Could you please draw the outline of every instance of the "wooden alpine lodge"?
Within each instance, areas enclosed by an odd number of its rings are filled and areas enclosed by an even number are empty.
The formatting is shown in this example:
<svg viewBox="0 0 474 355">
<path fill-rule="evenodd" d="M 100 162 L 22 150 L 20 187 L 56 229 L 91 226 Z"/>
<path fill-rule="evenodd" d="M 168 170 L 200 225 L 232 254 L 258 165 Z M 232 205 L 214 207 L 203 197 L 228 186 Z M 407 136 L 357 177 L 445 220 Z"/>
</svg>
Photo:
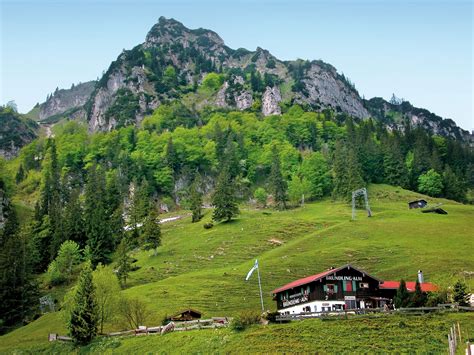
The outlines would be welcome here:
<svg viewBox="0 0 474 355">
<path fill-rule="evenodd" d="M 379 308 L 391 304 L 399 285 L 399 281 L 383 281 L 351 265 L 349 264 L 336 268 L 331 268 L 324 272 L 293 281 L 272 291 L 274 299 L 277 303 L 277 309 L 280 314 L 295 314 L 309 312 L 318 312 L 341 311 L 347 309 Z M 430 283 L 424 283 L 422 272 L 418 271 L 418 278 L 423 292 L 437 291 L 437 287 Z M 415 282 L 407 282 L 407 288 L 409 292 L 415 292 Z"/>
</svg>

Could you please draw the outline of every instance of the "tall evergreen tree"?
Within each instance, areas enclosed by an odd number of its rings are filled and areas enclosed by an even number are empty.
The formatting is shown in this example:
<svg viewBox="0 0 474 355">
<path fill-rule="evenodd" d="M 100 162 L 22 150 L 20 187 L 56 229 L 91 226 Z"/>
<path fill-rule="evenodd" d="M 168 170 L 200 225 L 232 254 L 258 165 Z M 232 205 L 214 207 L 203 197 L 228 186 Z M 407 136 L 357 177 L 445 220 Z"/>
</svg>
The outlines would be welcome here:
<svg viewBox="0 0 474 355">
<path fill-rule="evenodd" d="M 400 282 L 400 284 L 393 301 L 396 308 L 400 308 L 407 307 L 410 305 L 411 298 L 406 286 L 406 282 L 402 279 Z"/>
<path fill-rule="evenodd" d="M 25 172 L 23 167 L 23 163 L 22 165 L 21 163 L 15 177 L 15 182 L 18 184 L 24 180 L 25 178 Z"/>
<path fill-rule="evenodd" d="M 281 170 L 280 156 L 277 148 L 275 144 L 272 148 L 272 162 L 270 174 L 269 178 L 270 186 L 270 190 L 273 195 L 274 201 L 278 209 L 286 209 L 287 205 L 286 203 L 288 199 L 287 194 L 287 190 L 288 188 L 287 183 L 283 177 Z"/>
<path fill-rule="evenodd" d="M 63 236 L 65 240 L 70 240 L 74 241 L 80 245 L 81 249 L 85 247 L 87 241 L 86 234 L 84 227 L 83 211 L 80 199 L 80 192 L 79 188 L 76 188 L 71 191 L 70 195 L 69 200 L 66 205 L 64 211 L 64 217 L 62 226 L 63 232 Z"/>
<path fill-rule="evenodd" d="M 224 167 L 219 176 L 217 180 L 216 188 L 213 197 L 213 203 L 214 207 L 213 216 L 213 220 L 217 222 L 223 220 L 230 221 L 234 217 L 240 213 L 238 207 L 235 194 L 235 181 L 231 177 L 230 173 L 227 167 Z"/>
<path fill-rule="evenodd" d="M 124 237 L 120 242 L 118 246 L 116 251 L 117 257 L 117 276 L 123 288 L 126 284 L 127 279 L 131 269 L 131 263 L 132 263 L 131 259 L 128 255 L 128 243 Z"/>
<path fill-rule="evenodd" d="M 30 238 L 31 232 L 27 226 L 22 229 L 9 229 L 8 233 L 4 233 L 1 239 L 0 254 L 0 300 L 0 333 L 1 333 L 17 323 L 28 319 L 37 306 L 38 293 L 38 287 L 33 274 L 35 261 L 36 249 Z"/>
<path fill-rule="evenodd" d="M 408 173 L 402 153 L 399 145 L 395 138 L 390 138 L 385 142 L 383 163 L 384 177 L 385 182 L 391 185 L 398 186 L 407 187 L 408 181 Z"/>
<path fill-rule="evenodd" d="M 105 175 L 102 169 L 92 165 L 88 172 L 88 180 L 85 189 L 84 218 L 86 235 L 87 239 L 87 244 L 90 248 L 92 265 L 96 265 L 100 262 L 105 264 L 109 261 L 110 254 L 113 249 L 113 240 L 111 235 L 110 220 L 107 211 L 106 200 Z"/>
<path fill-rule="evenodd" d="M 175 149 L 173 142 L 172 137 L 170 137 L 166 146 L 166 149 L 165 158 L 167 166 L 173 171 L 174 176 L 175 176 L 179 173 L 180 163 L 179 161 L 179 157 Z"/>
<path fill-rule="evenodd" d="M 449 166 L 447 165 L 443 173 L 443 183 L 444 189 L 443 193 L 446 198 L 451 199 L 458 201 L 465 201 L 466 189 L 463 179 L 462 181 L 462 174 L 455 174 Z"/>
<path fill-rule="evenodd" d="M 95 299 L 95 289 L 92 276 L 92 268 L 90 263 L 87 261 L 84 267 L 80 274 L 74 298 L 74 305 L 71 311 L 68 324 L 69 332 L 75 343 L 80 344 L 87 344 L 96 336 L 98 329 L 98 311 Z"/>
<path fill-rule="evenodd" d="M 336 143 L 334 154 L 333 173 L 333 184 L 334 182 L 333 194 L 334 198 L 339 198 L 345 200 L 350 200 L 352 191 L 361 188 L 364 184 L 359 163 L 355 150 L 350 147 L 347 147 L 341 140 Z"/>
<path fill-rule="evenodd" d="M 161 244 L 161 230 L 158 217 L 158 213 L 156 208 L 151 208 L 147 217 L 146 218 L 144 223 L 141 237 L 142 237 L 144 243 L 143 245 L 145 250 L 154 249 L 154 256 L 158 255 L 157 254 L 157 249 Z"/>
<path fill-rule="evenodd" d="M 412 307 L 424 307 L 427 301 L 427 294 L 422 291 L 421 286 L 418 279 L 416 281 L 415 287 L 415 291 L 412 296 L 411 303 Z"/>
</svg>

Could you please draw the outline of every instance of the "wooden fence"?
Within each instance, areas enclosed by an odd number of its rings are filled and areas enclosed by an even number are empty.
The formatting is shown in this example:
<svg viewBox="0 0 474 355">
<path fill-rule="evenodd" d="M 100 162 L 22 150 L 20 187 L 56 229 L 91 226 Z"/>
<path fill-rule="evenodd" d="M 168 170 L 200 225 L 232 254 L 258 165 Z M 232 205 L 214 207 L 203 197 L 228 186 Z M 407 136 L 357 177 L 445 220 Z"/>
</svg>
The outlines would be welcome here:
<svg viewBox="0 0 474 355">
<path fill-rule="evenodd" d="M 177 322 L 170 322 L 174 325 L 172 327 L 162 326 L 157 326 L 151 327 L 141 326 L 137 329 L 128 330 L 119 332 L 112 332 L 104 335 L 110 337 L 121 336 L 137 336 L 155 334 L 162 334 L 169 331 L 186 331 L 204 329 L 212 329 L 224 327 L 227 327 L 231 318 L 225 317 L 214 317 L 209 319 Z M 72 338 L 52 333 L 48 336 L 49 341 L 72 341 Z"/>
<path fill-rule="evenodd" d="M 456 304 L 443 304 L 436 307 L 425 307 L 401 308 L 394 310 L 387 310 L 383 308 L 348 309 L 346 310 L 333 311 L 315 312 L 309 312 L 290 314 L 283 314 L 276 317 L 276 321 L 283 322 L 281 321 L 301 320 L 311 318 L 340 317 L 346 318 L 350 315 L 372 315 L 377 313 L 408 314 L 414 315 L 419 314 L 423 314 L 431 312 L 452 312 L 465 311 L 470 312 L 474 311 L 474 307 L 469 307 L 459 306 Z"/>
</svg>

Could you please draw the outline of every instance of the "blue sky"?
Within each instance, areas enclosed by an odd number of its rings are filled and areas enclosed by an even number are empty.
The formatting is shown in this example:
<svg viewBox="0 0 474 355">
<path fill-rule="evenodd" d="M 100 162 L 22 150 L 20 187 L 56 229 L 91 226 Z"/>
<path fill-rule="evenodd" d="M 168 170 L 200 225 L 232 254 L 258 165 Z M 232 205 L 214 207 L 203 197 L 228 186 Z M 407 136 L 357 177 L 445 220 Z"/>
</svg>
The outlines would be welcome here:
<svg viewBox="0 0 474 355">
<path fill-rule="evenodd" d="M 0 103 L 15 100 L 21 112 L 26 112 L 37 102 L 42 102 L 56 87 L 67 88 L 72 84 L 97 78 L 124 48 L 129 49 L 143 41 L 147 32 L 160 16 L 173 17 L 192 29 L 201 27 L 215 30 L 231 48 L 242 47 L 253 50 L 258 46 L 267 49 L 280 59 L 321 59 L 332 64 L 354 82 L 360 93 L 366 97 L 381 96 L 388 99 L 393 93 L 408 100 L 414 105 L 426 108 L 444 117 L 453 118 L 463 129 L 474 129 L 473 70 L 473 1 L 409 0 L 385 1 L 381 0 L 273 1 L 196 1 L 188 0 L 162 1 L 132 0 L 72 1 L 9 1 L 1 0 Z"/>
</svg>

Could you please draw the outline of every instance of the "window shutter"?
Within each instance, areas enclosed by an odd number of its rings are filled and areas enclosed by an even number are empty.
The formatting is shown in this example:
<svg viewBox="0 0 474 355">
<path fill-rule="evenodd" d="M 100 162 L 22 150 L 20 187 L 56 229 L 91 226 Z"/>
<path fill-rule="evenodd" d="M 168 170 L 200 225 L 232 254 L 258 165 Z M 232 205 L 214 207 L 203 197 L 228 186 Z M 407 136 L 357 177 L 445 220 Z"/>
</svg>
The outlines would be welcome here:
<svg viewBox="0 0 474 355">
<path fill-rule="evenodd" d="M 356 281 L 352 281 L 352 290 L 355 292 L 357 289 L 357 285 Z"/>
<path fill-rule="evenodd" d="M 328 288 L 327 290 L 327 285 L 323 285 L 323 291 L 326 292 L 327 292 Z"/>
</svg>

